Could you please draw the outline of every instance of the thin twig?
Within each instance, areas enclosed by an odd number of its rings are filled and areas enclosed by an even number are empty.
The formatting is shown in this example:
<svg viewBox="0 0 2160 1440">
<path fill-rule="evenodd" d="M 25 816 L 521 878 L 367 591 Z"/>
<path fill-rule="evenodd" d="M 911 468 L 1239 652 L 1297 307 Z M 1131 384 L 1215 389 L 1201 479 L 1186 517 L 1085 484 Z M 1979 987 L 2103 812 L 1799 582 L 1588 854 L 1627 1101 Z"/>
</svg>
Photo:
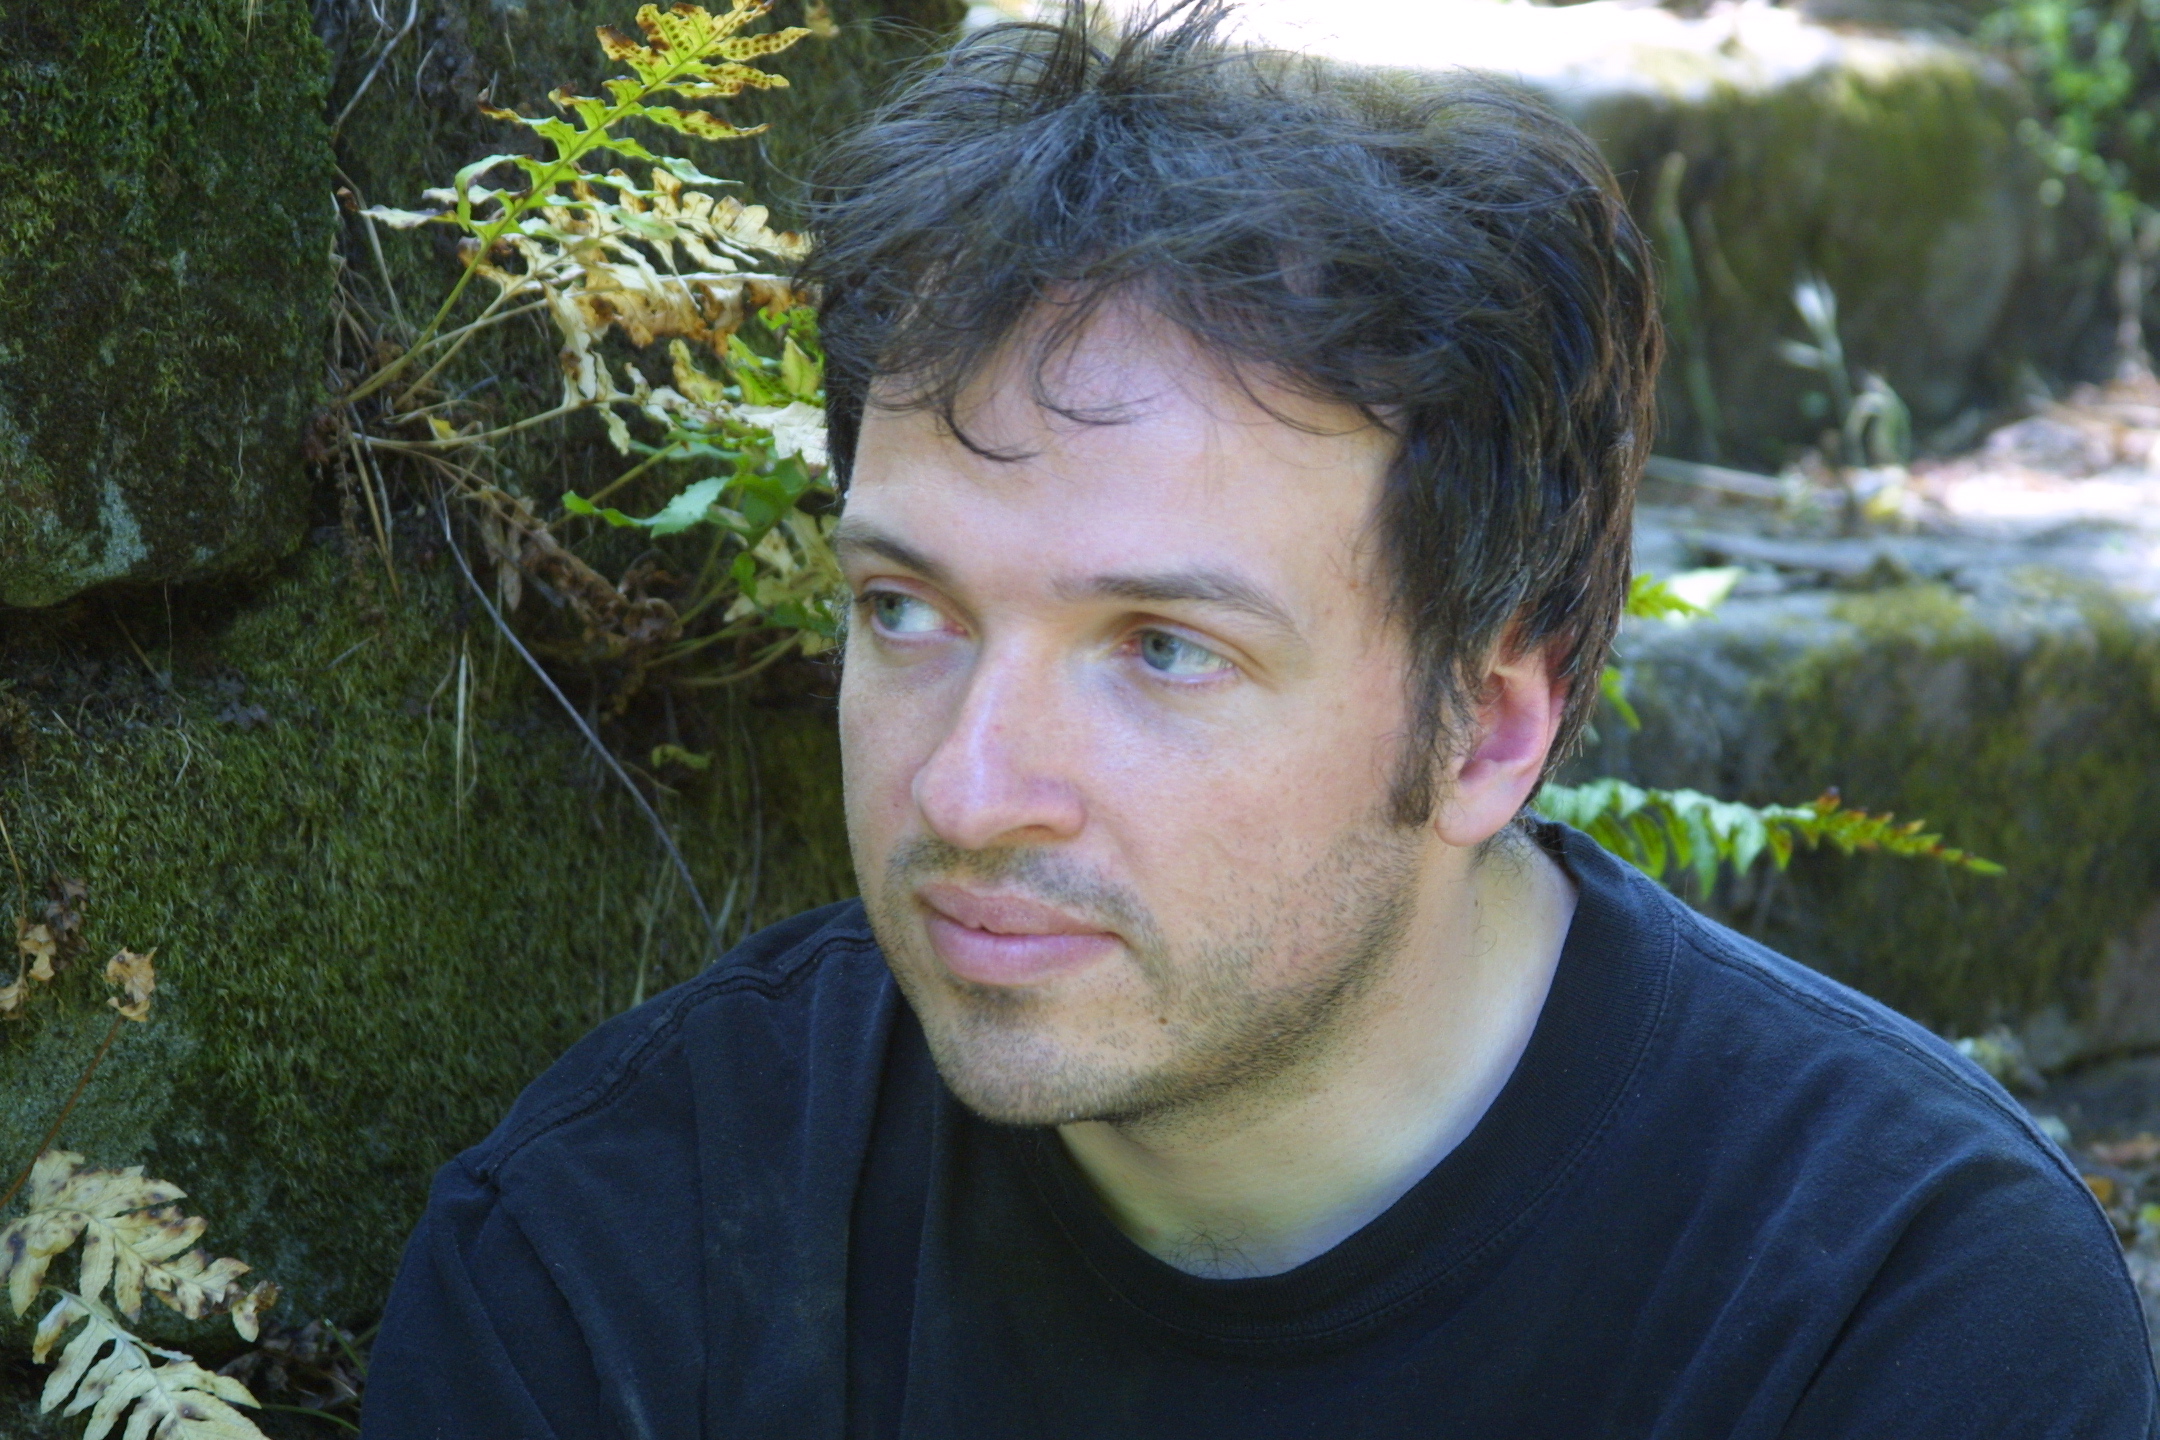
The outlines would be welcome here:
<svg viewBox="0 0 2160 1440">
<path fill-rule="evenodd" d="M 162 674 L 154 667 L 121 619 L 117 611 L 107 610 L 117 627 L 152 679 L 161 688 L 170 688 L 170 677 Z"/>
<path fill-rule="evenodd" d="M 346 649 L 326 665 L 317 673 L 325 673 L 334 669 L 375 639 L 376 635 L 369 635 Z"/>
<path fill-rule="evenodd" d="M 651 669 L 675 664 L 716 644 L 751 634 L 763 627 L 762 619 L 757 617 L 745 617 L 699 637 L 677 642 L 650 662 Z M 706 606 L 702 601 L 690 610 L 682 613 L 679 619 L 685 624 Z"/>
<path fill-rule="evenodd" d="M 385 475 L 371 454 L 366 456 L 368 469 L 372 471 L 375 485 L 380 490 L 383 521 L 383 548 L 386 567 L 390 573 L 393 593 L 402 599 L 401 586 L 395 573 L 393 548 L 394 542 L 391 527 L 395 519 Z"/>
<path fill-rule="evenodd" d="M 470 588 L 497 628 L 569 716 L 590 745 L 623 785 L 667 852 L 716 950 L 724 946 L 724 938 L 714 922 L 691 872 L 663 821 L 614 755 L 511 628 L 478 581 L 452 530 L 446 501 L 438 496 L 438 512 L 445 540 Z"/>
<path fill-rule="evenodd" d="M 328 1421 L 359 1434 L 359 1426 L 350 1420 L 316 1408 L 271 1403 L 258 1401 L 256 1407 L 261 1410 L 300 1414 Z"/>
<path fill-rule="evenodd" d="M 785 656 L 796 643 L 796 637 L 789 636 L 773 644 L 756 660 L 744 668 L 715 676 L 702 676 L 675 682 L 683 688 L 717 688 L 737 684 L 760 673 Z"/>
<path fill-rule="evenodd" d="M 0 1196 L 0 1212 L 4 1210 L 28 1181 L 37 1161 L 52 1145 L 108 1052 L 125 1020 L 124 1016 L 115 1014 L 104 1039 L 81 1074 L 73 1091 L 33 1152 L 31 1158 L 4 1194 Z"/>
<path fill-rule="evenodd" d="M 418 13 L 418 0 L 411 0 L 404 25 L 387 44 L 366 76 L 330 126 L 330 138 L 335 141 L 345 120 L 374 81 L 391 55 L 416 24 Z"/>
<path fill-rule="evenodd" d="M 444 332 L 413 348 L 415 353 L 441 345 L 460 341 L 470 332 L 486 328 L 546 308 L 548 303 L 545 299 L 529 302 L 512 310 L 496 312 L 493 307 L 503 297 L 499 297 L 480 316 L 455 330 Z M 407 416 L 420 412 L 404 410 L 401 415 Z"/>
<path fill-rule="evenodd" d="M 364 225 L 371 252 L 391 308 L 391 313 L 402 333 L 409 335 L 412 329 L 402 309 L 401 302 L 390 274 L 375 223 L 372 218 L 362 213 L 360 217 Z"/>
<path fill-rule="evenodd" d="M 356 1344 L 365 1343 L 374 1333 L 375 1326 L 358 1336 L 350 1336 L 334 1323 L 324 1320 L 326 1326 L 345 1353 L 349 1362 L 361 1379 L 365 1380 L 369 1367 L 367 1361 L 356 1349 Z"/>
<path fill-rule="evenodd" d="M 428 369 L 404 388 L 391 402 L 392 412 L 403 412 L 406 402 L 448 365 L 475 333 L 497 318 L 496 313 L 515 291 L 507 287 L 499 290 L 497 295 L 483 310 L 481 315 L 454 331 L 437 334 L 421 346 L 414 346 L 414 352 L 447 341 L 451 342 L 447 351 L 432 363 Z M 531 309 L 546 305 L 545 299 L 509 314 L 529 313 Z"/>
<path fill-rule="evenodd" d="M 347 432 L 349 443 L 354 452 L 358 484 L 365 498 L 394 595 L 403 598 L 392 560 L 388 533 L 371 484 L 362 441 L 372 439 L 350 428 Z"/>
<path fill-rule="evenodd" d="M 438 453 L 443 450 L 455 450 L 480 445 L 581 410 L 588 402 L 568 402 L 510 425 L 471 436 L 457 436 L 442 440 L 400 441 L 370 435 L 362 437 L 369 448 L 406 451 L 418 453 Z"/>
</svg>

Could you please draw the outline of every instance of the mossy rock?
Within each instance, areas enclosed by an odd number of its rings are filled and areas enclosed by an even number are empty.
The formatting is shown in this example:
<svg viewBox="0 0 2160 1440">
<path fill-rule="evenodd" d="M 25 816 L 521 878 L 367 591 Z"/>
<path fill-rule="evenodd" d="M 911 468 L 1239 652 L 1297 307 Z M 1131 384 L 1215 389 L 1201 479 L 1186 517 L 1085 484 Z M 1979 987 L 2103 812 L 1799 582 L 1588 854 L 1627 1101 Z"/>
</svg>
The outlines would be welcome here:
<svg viewBox="0 0 2160 1440">
<path fill-rule="evenodd" d="M 0 130 L 0 605 L 47 605 L 104 582 L 175 582 L 259 564 L 291 550 L 307 520 L 300 438 L 320 399 L 321 356 L 334 288 L 331 156 L 322 110 L 329 67 L 300 0 L 92 0 L 72 7 L 11 6 L 0 23 L 0 88 L 10 120 Z"/>
<path fill-rule="evenodd" d="M 1738 82 L 1726 69 L 1656 74 L 1654 83 L 1576 100 L 1571 107 L 1627 184 L 1633 209 L 1659 251 L 1673 355 L 1662 378 L 1663 451 L 1772 469 L 1838 426 L 1830 385 L 1780 355 L 1783 340 L 1812 341 L 1791 297 L 1803 277 L 1821 277 L 1837 297 L 1839 330 L 1851 368 L 1880 373 L 1910 407 L 1920 438 L 1963 443 L 1982 412 L 2015 398 L 2038 377 L 2090 377 L 2109 357 L 2108 263 L 2086 195 L 2042 201 L 2044 172 L 2018 128 L 2032 113 L 2022 85 L 1999 63 L 1972 49 L 1939 40 L 1846 37 L 1826 64 L 1759 85 Z"/>
<path fill-rule="evenodd" d="M 2104 1050 L 2160 1043 L 2160 1006 L 2153 1003 L 2160 950 L 2137 939 L 2160 898 L 2160 768 L 2152 763 L 2153 736 L 2160 733 L 2160 630 L 2149 610 L 2055 569 L 2006 565 L 1979 595 L 1937 577 L 1857 591 L 1808 590 L 1730 601 L 1708 620 L 1632 623 L 1620 644 L 1640 732 L 1608 713 L 1573 775 L 1613 773 L 1646 785 L 1691 788 L 1757 803 L 1805 801 L 1834 788 L 1849 805 L 1924 820 L 1949 843 L 2003 863 L 2007 873 L 1995 878 L 1877 854 L 1802 853 L 1782 877 L 1763 862 L 1749 879 L 1698 899 L 1733 924 L 1939 1029 L 1965 1034 L 2058 1011 L 2072 1022 L 2073 1039 L 2046 1058 L 2061 1062 Z"/>
<path fill-rule="evenodd" d="M 51 873 L 87 882 L 83 947 L 55 985 L 34 995 L 27 1018 L 0 1024 L 0 1157 L 11 1173 L 34 1145 L 110 1021 L 99 967 L 115 949 L 157 950 L 159 985 L 152 1021 L 123 1031 L 60 1140 L 101 1165 L 141 1164 L 186 1189 L 217 1253 L 239 1255 L 285 1288 L 281 1320 L 328 1316 L 359 1329 L 377 1312 L 433 1170 L 492 1127 L 524 1084 L 591 1025 L 701 968 L 714 953 L 644 820 L 421 537 L 404 533 L 400 593 L 329 546 L 309 547 L 250 595 L 175 590 L 171 617 L 156 596 L 126 608 L 94 603 L 0 619 L 0 812 L 33 895 L 0 869 L 1 912 L 34 908 Z M 726 938 L 851 891 L 830 710 L 815 701 L 715 709 L 686 741 L 712 755 L 708 770 L 657 792 L 712 908 L 732 893 Z M 27 1327 L 0 1322 L 0 1397 L 28 1394 Z M 211 1326 L 189 1341 L 215 1363 L 237 1343 Z M 460 666 L 467 679 L 460 748 Z"/>
<path fill-rule="evenodd" d="M 2035 111 L 2025 84 L 2003 61 L 1949 33 L 1900 33 L 1821 23 L 1793 4 L 1663 8 L 1603 0 L 1560 6 L 1495 3 L 1406 8 L 1386 26 L 1343 31 L 1343 19 L 1291 0 L 1251 0 L 1252 24 L 1269 40 L 1366 66 L 1416 70 L 1486 69 L 1519 81 L 1576 121 L 1597 142 L 1658 254 L 1672 354 L 1661 383 L 1661 452 L 1773 470 L 1839 426 L 1828 385 L 1781 357 L 1780 342 L 1812 340 L 1792 301 L 1797 283 L 1823 278 L 1837 296 L 1844 349 L 1851 367 L 1882 374 L 1910 406 L 1922 442 L 1952 449 L 1973 438 L 1989 410 L 2020 398 L 2034 383 L 2096 378 L 2112 359 L 2112 264 L 2092 194 L 2053 182 L 2021 131 Z"/>
</svg>

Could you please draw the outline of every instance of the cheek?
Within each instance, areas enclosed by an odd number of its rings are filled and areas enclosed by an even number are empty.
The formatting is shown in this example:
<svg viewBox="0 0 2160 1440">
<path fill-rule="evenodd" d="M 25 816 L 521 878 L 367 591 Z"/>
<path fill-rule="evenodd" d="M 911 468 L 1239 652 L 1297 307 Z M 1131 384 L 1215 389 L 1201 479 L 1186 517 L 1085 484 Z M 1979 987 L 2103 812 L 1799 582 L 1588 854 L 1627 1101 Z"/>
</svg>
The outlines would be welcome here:
<svg viewBox="0 0 2160 1440">
<path fill-rule="evenodd" d="M 1383 810 L 1393 773 L 1403 709 L 1392 686 L 1338 691 L 1331 702 L 1308 697 L 1243 707 L 1227 722 L 1196 725 L 1124 724 L 1118 716 L 1098 716 L 1094 734 L 1090 813 L 1116 824 L 1133 858 L 1133 878 L 1143 886 L 1176 875 L 1180 884 L 1213 887 L 1259 880 L 1265 873 L 1301 868 L 1326 850 L 1346 828 L 1366 823 Z"/>
<path fill-rule="evenodd" d="M 843 665 L 837 708 L 844 803 L 851 842 L 859 860 L 881 865 L 899 827 L 905 823 L 910 779 L 918 763 L 907 751 L 925 727 L 878 684 L 869 666 Z"/>
</svg>

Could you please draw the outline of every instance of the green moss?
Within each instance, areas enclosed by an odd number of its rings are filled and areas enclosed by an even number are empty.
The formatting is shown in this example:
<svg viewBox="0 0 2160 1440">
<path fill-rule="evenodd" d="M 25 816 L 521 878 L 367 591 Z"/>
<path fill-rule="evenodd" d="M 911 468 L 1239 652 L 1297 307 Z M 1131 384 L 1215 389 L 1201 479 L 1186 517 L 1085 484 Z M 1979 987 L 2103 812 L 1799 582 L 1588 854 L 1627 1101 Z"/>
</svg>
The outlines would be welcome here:
<svg viewBox="0 0 2160 1440">
<path fill-rule="evenodd" d="M 1774 466 L 1836 421 L 1802 409 L 1806 392 L 1824 390 L 1819 378 L 1780 359 L 1778 340 L 1808 337 L 1790 301 L 1796 282 L 1809 272 L 1826 278 L 1839 300 L 1841 328 L 1851 362 L 1886 375 L 1924 426 L 1940 424 L 2010 383 L 2026 337 L 1997 334 L 2025 253 L 2034 245 L 2036 172 L 2015 127 L 2028 108 L 2017 89 L 1978 60 L 1952 52 L 1914 52 L 1870 62 L 1862 58 L 1771 89 L 1752 90 L 1711 83 L 1699 99 L 1632 97 L 1605 102 L 1583 119 L 1629 190 L 1636 214 L 1663 254 L 1675 358 L 1664 375 L 1662 450 Z M 1684 165 L 1669 208 L 1657 204 L 1660 169 L 1675 155 Z M 1671 76 L 1676 95 L 1691 94 L 1700 76 Z M 1708 393 L 1687 387 L 1691 367 Z M 2049 316 L 2057 330 L 2075 317 Z"/>
<path fill-rule="evenodd" d="M 333 284 L 330 152 L 321 113 L 327 64 L 301 0 L 167 0 L 154 6 L 95 0 L 85 5 L 10 12 L 0 53 L 0 89 L 10 121 L 0 129 L 0 604 L 48 604 L 104 580 L 160 581 L 253 563 L 290 549 L 306 518 L 299 432 L 319 400 L 317 373 Z"/>
<path fill-rule="evenodd" d="M 1759 803 L 1800 801 L 1834 787 L 1853 805 L 1924 820 L 1954 845 L 2004 863 L 2008 873 L 1996 879 L 1878 855 L 1801 854 L 1785 876 L 1721 889 L 1707 904 L 1739 927 L 1932 1025 L 1968 1033 L 2058 1004 L 2080 1015 L 2111 941 L 2128 932 L 2160 894 L 2160 771 L 2152 763 L 2153 736 L 2160 733 L 2160 633 L 2107 596 L 2057 574 L 2024 575 L 2017 600 L 1978 603 L 1936 584 L 1911 585 L 1839 600 L 1828 631 L 1792 630 L 1762 619 L 1706 622 L 1664 650 L 1635 644 L 1643 656 L 1630 688 L 1646 729 L 1632 737 L 1610 724 L 1605 748 L 1579 762 L 1586 773 L 1612 769 L 1644 783 L 1686 785 Z"/>
<path fill-rule="evenodd" d="M 1877 859 L 1813 858 L 1794 866 L 1792 903 L 1775 906 L 1769 937 L 1929 1023 L 1970 1030 L 2067 1000 L 2074 1010 L 2097 973 L 2109 941 L 2128 931 L 2160 891 L 2160 774 L 2151 763 L 2153 735 L 2160 734 L 2160 637 L 2103 600 L 2083 606 L 2083 623 L 2006 630 L 1943 614 L 1941 592 L 1925 588 L 1846 602 L 1840 609 L 1862 632 L 1854 644 L 1812 657 L 1765 687 L 1764 701 L 1782 718 L 1778 767 L 1802 789 L 1835 784 L 1857 803 L 1925 818 L 1957 845 L 2003 862 L 2009 873 L 1995 881 Z"/>
<path fill-rule="evenodd" d="M 152 1024 L 128 1029 L 62 1139 L 103 1164 L 142 1163 L 190 1191 L 220 1252 L 241 1255 L 286 1288 L 289 1318 L 325 1314 L 362 1325 L 379 1305 L 433 1169 L 489 1129 L 525 1082 L 594 1022 L 700 969 L 710 953 L 651 835 L 585 746 L 473 614 L 446 570 L 405 573 L 403 601 L 365 584 L 333 553 L 311 549 L 227 623 L 182 610 L 168 635 L 155 602 L 136 614 L 91 606 L 4 634 L 8 671 L 32 706 L 34 755 L 0 753 L 0 809 L 33 882 L 52 871 L 88 881 L 87 950 L 26 1022 L 0 1027 L 0 1156 L 12 1163 L 32 1147 L 107 1021 L 96 966 L 115 948 L 158 949 L 159 1005 Z M 782 711 L 744 703 L 708 718 L 722 745 L 709 783 L 666 800 L 703 890 L 715 903 L 737 881 L 733 934 L 849 891 L 830 715 L 815 704 Z M 467 760 L 456 758 L 456 674 L 462 656 L 474 681 Z M 211 617 L 234 610 L 230 596 L 187 601 Z M 170 692 L 153 681 L 144 660 L 175 670 Z"/>
</svg>

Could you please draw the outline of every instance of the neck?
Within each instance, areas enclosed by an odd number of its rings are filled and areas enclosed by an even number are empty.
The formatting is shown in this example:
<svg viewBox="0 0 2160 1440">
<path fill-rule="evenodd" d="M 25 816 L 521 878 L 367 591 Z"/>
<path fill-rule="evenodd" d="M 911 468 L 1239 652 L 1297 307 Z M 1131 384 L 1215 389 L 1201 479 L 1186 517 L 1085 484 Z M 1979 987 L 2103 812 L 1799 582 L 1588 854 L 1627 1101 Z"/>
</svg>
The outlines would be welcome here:
<svg viewBox="0 0 2160 1440">
<path fill-rule="evenodd" d="M 1452 847 L 1432 857 L 1420 881 L 1414 917 L 1395 961 L 1340 1022 L 1334 1043 L 1295 1075 L 1271 1080 L 1266 1094 L 1213 1096 L 1203 1107 L 1137 1123 L 1083 1122 L 1059 1127 L 1064 1144 L 1122 1230 L 1143 1248 L 1188 1273 L 1225 1278 L 1279 1274 L 1324 1253 L 1384 1211 L 1469 1134 L 1510 1076 L 1536 1024 L 1573 914 L 1575 891 L 1562 870 L 1538 845 L 1517 844 L 1481 860 Z"/>
</svg>

